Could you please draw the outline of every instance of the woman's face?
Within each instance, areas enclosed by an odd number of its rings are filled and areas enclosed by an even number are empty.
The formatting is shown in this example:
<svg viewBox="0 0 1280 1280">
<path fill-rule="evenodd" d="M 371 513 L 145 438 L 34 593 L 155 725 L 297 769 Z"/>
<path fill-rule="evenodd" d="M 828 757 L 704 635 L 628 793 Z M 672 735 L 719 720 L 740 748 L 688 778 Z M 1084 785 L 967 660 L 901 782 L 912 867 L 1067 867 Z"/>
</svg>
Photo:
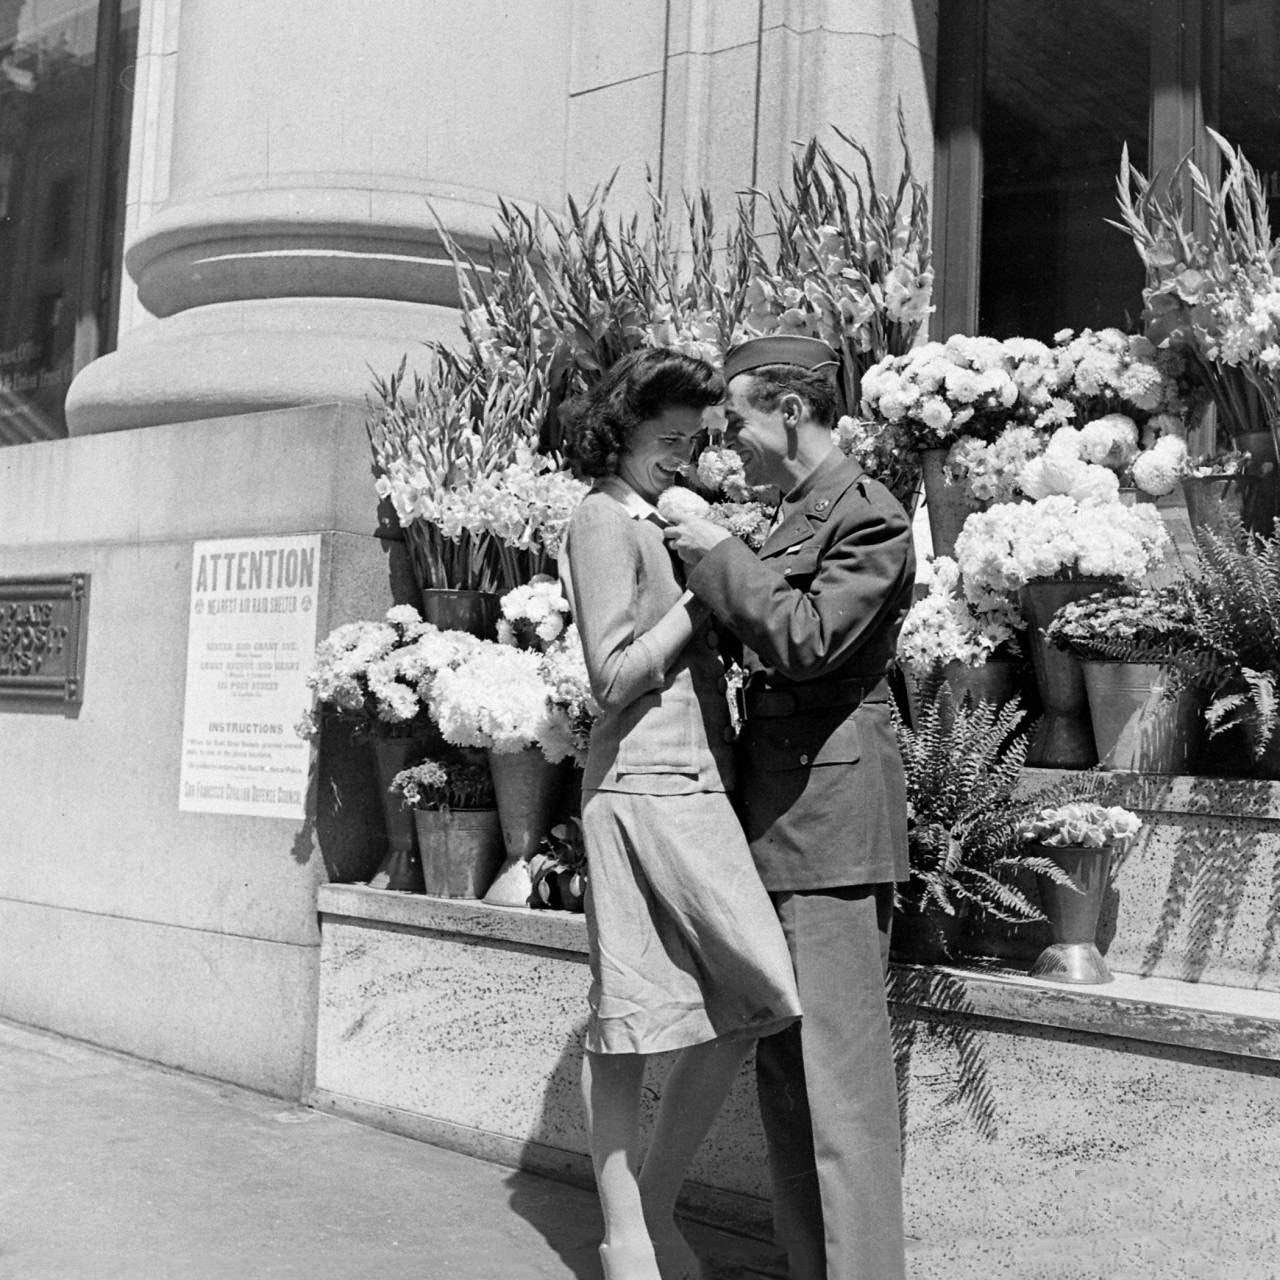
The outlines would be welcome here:
<svg viewBox="0 0 1280 1280">
<path fill-rule="evenodd" d="M 618 475 L 641 496 L 651 502 L 673 484 L 678 475 L 690 462 L 696 438 L 703 429 L 703 412 L 698 409 L 677 406 L 668 408 L 655 417 L 641 422 L 634 430 L 618 465 Z"/>
</svg>

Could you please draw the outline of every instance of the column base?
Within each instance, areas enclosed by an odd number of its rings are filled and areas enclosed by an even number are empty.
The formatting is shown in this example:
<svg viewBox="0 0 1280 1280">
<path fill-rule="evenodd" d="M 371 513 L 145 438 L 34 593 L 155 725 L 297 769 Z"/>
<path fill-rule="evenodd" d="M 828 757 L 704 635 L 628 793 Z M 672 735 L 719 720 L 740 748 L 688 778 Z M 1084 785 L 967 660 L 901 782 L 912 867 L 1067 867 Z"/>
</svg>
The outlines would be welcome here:
<svg viewBox="0 0 1280 1280">
<path fill-rule="evenodd" d="M 458 342 L 458 311 L 446 306 L 358 297 L 290 297 L 218 303 L 192 308 L 125 333 L 118 350 L 91 363 L 74 379 L 66 401 L 68 433 L 77 436 L 319 403 L 365 404 L 375 375 L 390 374 L 407 354 L 411 368 L 425 369 L 430 360 L 425 341 Z"/>
</svg>

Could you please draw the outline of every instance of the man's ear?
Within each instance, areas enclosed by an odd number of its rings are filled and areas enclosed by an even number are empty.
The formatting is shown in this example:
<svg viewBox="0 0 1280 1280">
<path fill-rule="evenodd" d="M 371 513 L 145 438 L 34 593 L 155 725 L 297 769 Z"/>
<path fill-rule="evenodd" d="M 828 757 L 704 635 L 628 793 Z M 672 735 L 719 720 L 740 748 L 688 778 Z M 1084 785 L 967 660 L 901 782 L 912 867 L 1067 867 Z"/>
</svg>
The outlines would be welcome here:
<svg viewBox="0 0 1280 1280">
<path fill-rule="evenodd" d="M 797 430 L 807 410 L 807 404 L 801 396 L 793 392 L 787 392 L 780 398 L 779 407 L 786 430 L 790 433 Z"/>
</svg>

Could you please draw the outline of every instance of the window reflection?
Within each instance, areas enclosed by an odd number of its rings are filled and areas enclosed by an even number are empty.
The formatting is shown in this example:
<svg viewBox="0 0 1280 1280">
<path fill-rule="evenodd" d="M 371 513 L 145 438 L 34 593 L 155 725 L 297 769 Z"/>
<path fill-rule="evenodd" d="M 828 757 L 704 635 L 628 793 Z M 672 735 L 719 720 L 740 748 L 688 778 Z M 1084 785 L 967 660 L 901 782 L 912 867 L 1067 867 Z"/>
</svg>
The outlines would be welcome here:
<svg viewBox="0 0 1280 1280">
<path fill-rule="evenodd" d="M 1139 0 L 1118 4 L 1110 0 L 988 0 L 982 130 L 984 174 L 980 271 L 980 332 L 998 337 L 1020 335 L 1048 339 L 1060 327 L 1134 326 L 1141 315 L 1142 267 L 1124 235 L 1106 224 L 1115 214 L 1115 175 L 1124 142 L 1137 166 L 1146 169 L 1150 70 L 1149 4 Z"/>
<path fill-rule="evenodd" d="M 1240 148 L 1262 176 L 1268 192 L 1272 235 L 1280 234 L 1280 24 L 1274 0 L 1226 0 L 1223 12 L 1222 69 L 1218 128 L 1232 144 Z"/>
<path fill-rule="evenodd" d="M 85 227 L 85 202 L 89 194 L 91 134 L 95 110 L 115 112 L 122 122 L 127 151 L 129 93 L 109 90 L 120 78 L 96 76 L 99 3 L 82 0 L 0 0 L 0 444 L 65 435 L 63 403 L 72 375 L 77 316 L 98 311 L 102 282 L 84 280 L 106 226 Z M 134 57 L 137 2 L 133 0 L 124 9 L 117 61 Z M 105 191 L 107 209 L 115 213 L 123 188 L 123 157 L 110 168 L 121 192 Z M 118 272 L 118 231 L 100 265 Z M 94 238 L 94 253 L 86 257 L 86 235 Z M 123 133 L 118 125 L 112 131 L 118 145 Z"/>
</svg>

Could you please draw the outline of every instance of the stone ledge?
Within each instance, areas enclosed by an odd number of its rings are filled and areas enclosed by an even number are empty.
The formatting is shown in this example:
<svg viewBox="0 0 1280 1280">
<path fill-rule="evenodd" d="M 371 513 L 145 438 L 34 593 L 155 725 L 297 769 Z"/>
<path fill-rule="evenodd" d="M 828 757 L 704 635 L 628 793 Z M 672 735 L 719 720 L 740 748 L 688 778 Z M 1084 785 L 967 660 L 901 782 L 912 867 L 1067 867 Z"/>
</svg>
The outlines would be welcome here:
<svg viewBox="0 0 1280 1280">
<path fill-rule="evenodd" d="M 1107 1037 L 1268 1060 L 1280 1060 L 1280 993 L 1118 973 L 1109 985 L 1084 987 L 1048 982 L 1009 970 L 894 965 L 890 977 L 890 1000 L 904 1008 L 1063 1029 Z M 585 955 L 587 945 L 585 917 L 567 912 L 492 907 L 473 900 L 445 899 L 377 890 L 358 885 L 328 885 L 320 888 L 318 904 L 321 916 L 358 920 L 509 945 Z"/>
<path fill-rule="evenodd" d="M 1280 993 L 1117 973 L 1112 983 L 1098 986 L 1072 986 L 1040 980 L 1019 972 L 895 965 L 890 976 L 890 1001 L 905 1008 L 1036 1025 L 1120 1039 L 1268 1060 L 1280 1060 Z"/>
<path fill-rule="evenodd" d="M 587 955 L 586 921 L 583 915 L 561 911 L 496 907 L 471 899 L 449 899 L 375 889 L 360 885 L 325 885 L 319 889 L 317 906 L 322 916 L 351 918 L 433 932 Z"/>
</svg>

